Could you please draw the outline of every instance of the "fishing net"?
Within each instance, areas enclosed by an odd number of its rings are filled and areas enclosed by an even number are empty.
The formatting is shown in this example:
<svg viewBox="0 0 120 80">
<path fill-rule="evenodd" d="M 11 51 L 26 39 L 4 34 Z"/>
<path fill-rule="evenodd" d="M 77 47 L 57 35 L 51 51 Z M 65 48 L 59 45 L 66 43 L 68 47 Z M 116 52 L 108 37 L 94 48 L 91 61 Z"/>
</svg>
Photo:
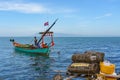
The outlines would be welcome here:
<svg viewBox="0 0 120 80">
<path fill-rule="evenodd" d="M 87 51 L 82 54 L 80 53 L 75 53 L 72 57 L 73 64 L 74 63 L 84 62 L 87 63 L 97 63 L 105 61 L 104 60 L 104 53 L 100 52 L 91 51 Z"/>
<path fill-rule="evenodd" d="M 99 73 L 100 69 L 99 64 L 97 63 L 73 63 L 69 66 L 68 67 L 68 71 L 72 73 L 86 74 L 94 74 Z"/>
</svg>

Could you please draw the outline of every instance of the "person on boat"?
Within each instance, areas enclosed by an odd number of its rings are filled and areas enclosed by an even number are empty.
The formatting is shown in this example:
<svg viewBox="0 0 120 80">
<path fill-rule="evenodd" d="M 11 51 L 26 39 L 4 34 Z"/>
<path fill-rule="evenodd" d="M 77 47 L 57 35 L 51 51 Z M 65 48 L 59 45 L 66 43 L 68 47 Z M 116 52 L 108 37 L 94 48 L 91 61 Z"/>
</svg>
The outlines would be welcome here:
<svg viewBox="0 0 120 80">
<path fill-rule="evenodd" d="M 39 46 L 38 41 L 35 35 L 34 39 L 34 43 L 36 47 L 40 48 L 40 44 Z"/>
<path fill-rule="evenodd" d="M 42 47 L 43 48 L 48 48 L 48 47 L 47 43 L 44 44 L 43 42 Z"/>
<path fill-rule="evenodd" d="M 34 40 L 34 44 L 37 45 L 37 41 L 38 41 L 35 35 Z"/>
</svg>

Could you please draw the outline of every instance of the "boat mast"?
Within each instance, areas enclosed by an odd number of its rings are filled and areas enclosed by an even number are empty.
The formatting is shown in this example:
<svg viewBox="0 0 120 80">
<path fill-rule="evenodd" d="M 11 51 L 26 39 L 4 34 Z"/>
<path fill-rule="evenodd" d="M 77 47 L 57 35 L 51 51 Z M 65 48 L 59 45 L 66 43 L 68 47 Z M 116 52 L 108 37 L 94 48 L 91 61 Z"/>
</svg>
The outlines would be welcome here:
<svg viewBox="0 0 120 80">
<path fill-rule="evenodd" d="M 49 31 L 55 24 L 58 19 L 56 19 L 52 25 L 44 32 L 38 42 L 39 45 L 40 42 L 46 34 L 48 31 L 49 33 Z"/>
</svg>

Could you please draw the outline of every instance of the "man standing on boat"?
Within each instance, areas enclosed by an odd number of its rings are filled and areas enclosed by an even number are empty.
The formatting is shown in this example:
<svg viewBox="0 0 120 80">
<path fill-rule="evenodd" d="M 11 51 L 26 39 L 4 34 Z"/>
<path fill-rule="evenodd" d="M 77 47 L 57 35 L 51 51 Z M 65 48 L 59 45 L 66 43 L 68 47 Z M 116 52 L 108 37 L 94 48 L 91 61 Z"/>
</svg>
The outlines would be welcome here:
<svg viewBox="0 0 120 80">
<path fill-rule="evenodd" d="M 34 43 L 37 48 L 40 48 L 40 44 L 39 46 L 38 41 L 35 35 L 34 39 Z"/>
</svg>

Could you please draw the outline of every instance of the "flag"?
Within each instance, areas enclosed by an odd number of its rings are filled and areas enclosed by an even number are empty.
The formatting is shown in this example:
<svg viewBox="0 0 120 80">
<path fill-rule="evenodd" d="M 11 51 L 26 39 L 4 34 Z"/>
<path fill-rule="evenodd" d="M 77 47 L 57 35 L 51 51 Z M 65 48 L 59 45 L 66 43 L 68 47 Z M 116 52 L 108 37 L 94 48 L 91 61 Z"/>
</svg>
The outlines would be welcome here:
<svg viewBox="0 0 120 80">
<path fill-rule="evenodd" d="M 50 23 L 46 22 L 45 21 L 44 26 L 48 26 L 49 24 Z"/>
</svg>

